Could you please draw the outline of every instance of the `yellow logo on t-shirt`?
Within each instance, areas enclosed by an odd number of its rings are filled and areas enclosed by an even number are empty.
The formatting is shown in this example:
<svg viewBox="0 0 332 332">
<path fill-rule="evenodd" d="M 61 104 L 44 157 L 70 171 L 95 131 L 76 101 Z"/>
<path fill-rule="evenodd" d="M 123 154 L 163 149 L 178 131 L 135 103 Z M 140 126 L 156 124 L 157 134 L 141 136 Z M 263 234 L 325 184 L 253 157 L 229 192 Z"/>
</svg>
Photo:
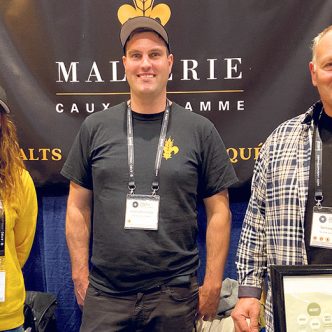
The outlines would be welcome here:
<svg viewBox="0 0 332 332">
<path fill-rule="evenodd" d="M 174 140 L 169 137 L 165 142 L 163 152 L 163 156 L 166 160 L 172 158 L 172 154 L 174 155 L 178 153 L 179 151 L 179 147 L 174 145 Z"/>
</svg>

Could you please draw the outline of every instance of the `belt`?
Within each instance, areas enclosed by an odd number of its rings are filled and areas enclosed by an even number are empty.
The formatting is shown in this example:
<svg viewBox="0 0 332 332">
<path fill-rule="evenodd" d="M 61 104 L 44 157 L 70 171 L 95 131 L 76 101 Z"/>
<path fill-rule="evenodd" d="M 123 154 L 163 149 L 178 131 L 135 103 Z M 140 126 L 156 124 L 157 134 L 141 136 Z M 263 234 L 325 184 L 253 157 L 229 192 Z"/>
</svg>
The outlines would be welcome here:
<svg viewBox="0 0 332 332">
<path fill-rule="evenodd" d="M 191 285 L 193 282 L 197 282 L 197 278 L 195 273 L 191 273 L 193 274 L 178 276 L 173 278 L 165 281 L 159 285 L 155 285 L 145 290 L 130 292 L 113 293 L 102 290 L 94 286 L 90 283 L 89 286 L 90 287 L 101 293 L 103 293 L 115 296 L 130 296 L 141 293 L 146 294 L 162 290 L 164 290 L 169 286 L 178 286 L 178 287 Z"/>
<path fill-rule="evenodd" d="M 143 293 L 149 293 L 164 289 L 169 286 L 175 286 L 179 287 L 184 286 L 188 286 L 193 282 L 197 280 L 196 275 L 196 274 L 192 273 L 194 274 L 179 276 L 175 277 L 167 281 L 167 280 L 163 283 L 159 285 L 152 286 L 152 287 L 144 291 Z"/>
<path fill-rule="evenodd" d="M 165 283 L 166 286 L 180 286 L 190 284 L 195 280 L 196 280 L 196 276 L 195 274 L 192 274 L 188 275 L 178 276 Z"/>
</svg>

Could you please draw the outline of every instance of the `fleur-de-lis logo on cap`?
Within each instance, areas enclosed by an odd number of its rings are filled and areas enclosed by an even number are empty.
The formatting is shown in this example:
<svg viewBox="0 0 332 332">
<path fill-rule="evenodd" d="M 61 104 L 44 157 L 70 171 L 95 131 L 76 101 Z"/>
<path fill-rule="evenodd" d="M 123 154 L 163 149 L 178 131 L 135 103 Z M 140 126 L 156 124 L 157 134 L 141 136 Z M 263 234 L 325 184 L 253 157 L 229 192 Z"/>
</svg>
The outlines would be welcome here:
<svg viewBox="0 0 332 332">
<path fill-rule="evenodd" d="M 171 11 L 168 5 L 164 4 L 159 4 L 153 7 L 154 0 L 133 0 L 134 6 L 127 4 L 121 6 L 118 11 L 118 18 L 121 24 L 124 24 L 128 19 L 139 16 L 144 16 L 159 20 L 162 25 L 165 25 L 169 20 L 171 15 Z"/>
</svg>

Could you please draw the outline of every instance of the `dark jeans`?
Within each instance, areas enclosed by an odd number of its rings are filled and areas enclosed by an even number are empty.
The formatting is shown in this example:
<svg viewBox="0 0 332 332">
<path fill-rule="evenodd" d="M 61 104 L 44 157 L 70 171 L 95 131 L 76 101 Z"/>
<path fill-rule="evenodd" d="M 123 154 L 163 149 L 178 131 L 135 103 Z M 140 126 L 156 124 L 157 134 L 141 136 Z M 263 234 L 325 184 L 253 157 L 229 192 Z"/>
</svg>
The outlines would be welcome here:
<svg viewBox="0 0 332 332">
<path fill-rule="evenodd" d="M 177 285 L 167 284 L 155 289 L 142 293 L 138 293 L 133 295 L 117 296 L 108 294 L 96 289 L 90 285 L 87 291 L 83 311 L 83 317 L 80 332 L 133 332 L 137 331 L 154 332 L 177 332 L 192 332 L 195 324 L 195 319 L 198 303 L 198 286 L 196 278 L 191 278 L 191 283 L 184 285 Z"/>
</svg>

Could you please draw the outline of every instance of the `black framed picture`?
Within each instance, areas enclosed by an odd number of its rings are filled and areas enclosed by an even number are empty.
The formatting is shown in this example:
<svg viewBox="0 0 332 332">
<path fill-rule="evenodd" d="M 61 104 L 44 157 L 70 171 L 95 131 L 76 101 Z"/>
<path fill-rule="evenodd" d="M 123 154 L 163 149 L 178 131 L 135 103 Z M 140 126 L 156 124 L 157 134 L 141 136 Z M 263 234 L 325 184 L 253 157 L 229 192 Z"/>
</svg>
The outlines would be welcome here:
<svg viewBox="0 0 332 332">
<path fill-rule="evenodd" d="M 270 267 L 274 318 L 274 323 L 275 331 L 283 332 L 306 331 L 325 331 L 332 332 L 332 265 L 284 266 L 275 265 Z"/>
</svg>

